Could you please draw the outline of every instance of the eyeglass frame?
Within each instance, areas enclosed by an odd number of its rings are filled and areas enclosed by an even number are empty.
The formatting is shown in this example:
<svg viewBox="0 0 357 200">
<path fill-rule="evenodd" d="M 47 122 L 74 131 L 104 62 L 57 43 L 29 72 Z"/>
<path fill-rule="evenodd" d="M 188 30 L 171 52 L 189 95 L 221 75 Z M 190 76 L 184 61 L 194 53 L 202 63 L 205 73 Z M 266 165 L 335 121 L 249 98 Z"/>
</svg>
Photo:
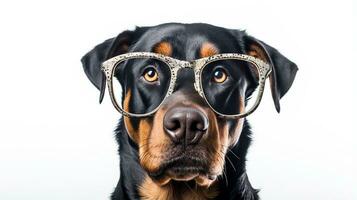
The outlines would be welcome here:
<svg viewBox="0 0 357 200">
<path fill-rule="evenodd" d="M 156 112 L 164 102 L 164 100 L 174 92 L 174 88 L 176 84 L 177 76 L 179 70 L 185 68 L 189 68 L 193 69 L 195 78 L 194 87 L 198 93 L 206 102 L 213 111 L 219 115 L 231 118 L 242 118 L 247 116 L 256 110 L 261 101 L 265 85 L 265 82 L 272 70 L 272 66 L 259 59 L 250 55 L 235 53 L 229 53 L 217 54 L 207 57 L 200 58 L 192 61 L 184 61 L 160 54 L 151 52 L 131 52 L 129 53 L 121 54 L 107 60 L 102 63 L 101 68 L 105 75 L 111 100 L 115 108 L 123 115 L 129 117 L 144 117 L 149 116 Z M 258 83 L 258 96 L 252 108 L 244 113 L 229 115 L 231 114 L 224 114 L 219 112 L 211 106 L 204 93 L 202 85 L 201 76 L 203 69 L 210 63 L 219 60 L 226 60 L 228 59 L 239 60 L 248 62 L 254 65 L 257 69 L 259 78 Z M 166 64 L 169 68 L 171 74 L 169 86 L 165 96 L 157 107 L 148 113 L 138 114 L 127 112 L 119 106 L 114 94 L 113 87 L 113 80 L 116 67 L 121 63 L 127 60 L 136 58 L 153 59 L 158 60 Z"/>
</svg>

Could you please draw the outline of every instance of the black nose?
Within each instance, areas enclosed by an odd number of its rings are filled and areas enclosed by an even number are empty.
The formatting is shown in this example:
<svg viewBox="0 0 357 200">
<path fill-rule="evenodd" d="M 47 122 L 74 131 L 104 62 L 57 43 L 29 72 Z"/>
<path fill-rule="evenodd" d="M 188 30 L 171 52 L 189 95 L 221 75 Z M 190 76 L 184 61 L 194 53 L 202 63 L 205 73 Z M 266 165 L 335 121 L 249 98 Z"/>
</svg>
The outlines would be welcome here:
<svg viewBox="0 0 357 200">
<path fill-rule="evenodd" d="M 174 143 L 183 143 L 187 145 L 191 144 L 195 144 L 199 142 L 204 134 L 206 134 L 209 123 L 208 119 L 205 114 L 198 110 L 194 108 L 186 107 L 175 107 L 166 112 L 164 119 L 164 127 L 165 131 L 170 138 Z"/>
</svg>

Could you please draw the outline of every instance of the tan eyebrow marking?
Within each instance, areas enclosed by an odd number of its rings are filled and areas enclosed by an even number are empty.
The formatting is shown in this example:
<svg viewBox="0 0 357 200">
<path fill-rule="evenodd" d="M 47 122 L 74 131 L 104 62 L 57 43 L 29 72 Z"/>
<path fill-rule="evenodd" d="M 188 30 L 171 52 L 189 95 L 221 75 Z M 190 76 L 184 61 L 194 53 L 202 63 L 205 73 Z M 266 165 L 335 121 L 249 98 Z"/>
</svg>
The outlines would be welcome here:
<svg viewBox="0 0 357 200">
<path fill-rule="evenodd" d="M 214 55 L 219 53 L 217 52 L 219 52 L 217 47 L 213 44 L 209 42 L 205 42 L 201 45 L 200 52 L 200 56 L 201 58 L 206 57 L 207 57 Z"/>
<path fill-rule="evenodd" d="M 154 52 L 157 53 L 167 56 L 171 56 L 172 54 L 172 45 L 168 42 L 161 42 L 157 44 L 156 44 L 154 48 Z"/>
</svg>

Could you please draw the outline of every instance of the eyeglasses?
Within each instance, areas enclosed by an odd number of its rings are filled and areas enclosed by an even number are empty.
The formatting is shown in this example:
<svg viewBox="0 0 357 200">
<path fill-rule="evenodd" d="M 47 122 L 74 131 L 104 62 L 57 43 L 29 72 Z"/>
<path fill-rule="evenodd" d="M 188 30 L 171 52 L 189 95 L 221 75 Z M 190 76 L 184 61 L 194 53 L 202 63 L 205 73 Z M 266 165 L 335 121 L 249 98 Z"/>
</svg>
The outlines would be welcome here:
<svg viewBox="0 0 357 200">
<path fill-rule="evenodd" d="M 157 111 L 167 97 L 173 93 L 176 83 L 178 73 L 181 69 L 188 68 L 193 69 L 195 78 L 194 87 L 200 96 L 204 99 L 214 112 L 221 116 L 237 118 L 244 117 L 250 114 L 258 107 L 263 93 L 265 82 L 271 71 L 271 66 L 261 60 L 249 55 L 232 53 L 219 54 L 190 61 L 184 61 L 163 55 L 150 52 L 134 52 L 119 55 L 103 62 L 102 69 L 106 77 L 109 92 L 113 105 L 121 114 L 131 117 L 143 117 L 151 115 Z M 136 85 L 135 89 L 126 87 L 127 80 Z"/>
</svg>

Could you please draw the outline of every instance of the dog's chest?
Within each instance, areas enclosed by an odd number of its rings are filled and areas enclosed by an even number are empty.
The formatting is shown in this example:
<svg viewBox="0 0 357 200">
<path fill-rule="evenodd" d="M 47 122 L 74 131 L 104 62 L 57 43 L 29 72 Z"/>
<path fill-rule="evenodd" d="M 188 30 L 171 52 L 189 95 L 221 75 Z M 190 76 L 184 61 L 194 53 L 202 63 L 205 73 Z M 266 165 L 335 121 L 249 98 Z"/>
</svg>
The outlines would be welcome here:
<svg viewBox="0 0 357 200">
<path fill-rule="evenodd" d="M 169 200 L 167 199 L 174 200 L 206 200 L 213 199 L 218 195 L 218 191 L 215 185 L 213 185 L 209 188 L 193 187 L 186 184 L 175 185 L 171 184 L 167 185 L 168 186 L 161 187 L 152 182 L 151 178 L 146 177 L 144 182 L 140 185 L 139 189 L 139 193 L 141 197 L 141 200 Z"/>
</svg>

